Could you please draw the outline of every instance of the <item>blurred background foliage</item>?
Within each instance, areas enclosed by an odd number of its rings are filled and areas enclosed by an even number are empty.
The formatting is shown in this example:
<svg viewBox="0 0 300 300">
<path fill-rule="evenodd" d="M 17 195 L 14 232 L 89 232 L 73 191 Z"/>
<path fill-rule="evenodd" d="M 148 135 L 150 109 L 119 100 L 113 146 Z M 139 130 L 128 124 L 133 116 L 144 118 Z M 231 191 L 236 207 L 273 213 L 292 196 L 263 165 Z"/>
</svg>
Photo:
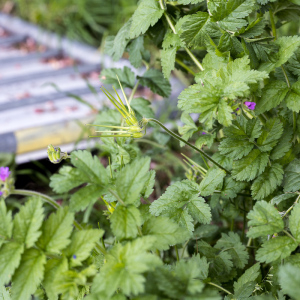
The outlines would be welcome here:
<svg viewBox="0 0 300 300">
<path fill-rule="evenodd" d="M 42 27 L 46 29 L 57 33 L 62 36 L 67 36 L 68 38 L 84 42 L 97 47 L 101 45 L 102 38 L 109 34 L 115 34 L 120 28 L 130 17 L 133 13 L 137 5 L 137 0 L 9 0 L 0 0 L 0 9 L 4 12 L 13 14 Z"/>
</svg>

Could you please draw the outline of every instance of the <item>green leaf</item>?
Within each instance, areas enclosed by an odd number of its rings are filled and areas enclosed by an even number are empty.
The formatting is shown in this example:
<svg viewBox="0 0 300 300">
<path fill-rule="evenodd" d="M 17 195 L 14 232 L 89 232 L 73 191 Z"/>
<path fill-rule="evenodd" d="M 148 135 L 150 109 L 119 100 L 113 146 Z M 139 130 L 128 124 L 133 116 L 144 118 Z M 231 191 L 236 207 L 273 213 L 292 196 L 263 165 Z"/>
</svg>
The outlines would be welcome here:
<svg viewBox="0 0 300 300">
<path fill-rule="evenodd" d="M 223 233 L 221 239 L 218 240 L 215 246 L 215 247 L 227 252 L 231 257 L 234 264 L 237 268 L 244 268 L 248 261 L 249 256 L 245 246 L 241 243 L 239 235 L 233 232 L 229 232 L 228 235 Z"/>
<path fill-rule="evenodd" d="M 260 201 L 255 204 L 254 209 L 249 212 L 247 216 L 249 220 L 248 225 L 251 226 L 247 234 L 248 237 L 255 238 L 262 236 L 271 235 L 278 232 L 282 231 L 284 228 L 284 224 L 282 219 L 279 213 L 273 205 L 264 201 Z"/>
<path fill-rule="evenodd" d="M 74 232 L 71 238 L 71 242 L 68 246 L 65 251 L 64 251 L 67 257 L 69 257 L 71 266 L 82 266 L 81 262 L 88 258 L 96 244 L 105 232 L 103 230 L 95 229 L 86 229 L 88 230 L 83 230 Z"/>
<path fill-rule="evenodd" d="M 13 225 L 12 219 L 12 215 L 11 211 L 6 212 L 8 211 L 7 210 L 4 200 L 0 200 L 0 221 L 1 219 L 0 226 L 0 250 L 2 244 L 6 239 L 10 239 L 12 235 Z"/>
<path fill-rule="evenodd" d="M 244 38 L 253 38 L 259 36 L 264 32 L 264 28 L 266 25 L 266 23 L 264 19 L 262 18 L 258 18 L 252 22 L 246 27 L 241 28 L 238 32 L 235 33 L 236 36 L 240 36 Z"/>
<path fill-rule="evenodd" d="M 70 211 L 76 212 L 81 211 L 83 211 L 88 205 L 93 204 L 100 198 L 103 191 L 103 187 L 102 186 L 94 185 L 88 185 L 86 186 L 81 188 L 75 193 L 71 196 L 70 201 Z"/>
<path fill-rule="evenodd" d="M 112 56 L 114 61 L 116 61 L 120 60 L 124 52 L 129 41 L 129 33 L 131 25 L 132 19 L 131 21 L 131 17 L 121 28 L 118 32 L 116 36 L 114 37 L 109 36 L 109 42 L 106 38 L 105 44 L 108 42 L 109 43 L 108 47 L 105 46 L 105 50 L 108 49 L 110 50 L 105 52 Z"/>
<path fill-rule="evenodd" d="M 148 271 L 154 270 L 157 266 L 161 265 L 161 260 L 156 256 L 148 252 L 148 250 L 152 249 L 156 239 L 152 237 L 145 237 L 134 240 L 133 242 L 128 242 L 124 245 L 118 244 L 114 246 L 106 256 L 106 262 L 101 269 L 99 274 L 95 277 L 92 288 L 92 293 L 100 293 L 108 298 L 113 295 L 116 290 L 120 288 L 124 294 L 128 296 L 132 295 L 136 295 L 144 292 L 146 279 L 143 274 Z"/>
<path fill-rule="evenodd" d="M 126 65 L 123 69 L 115 68 L 105 69 L 101 72 L 101 76 L 100 78 L 103 83 L 113 85 L 116 89 L 119 88 L 119 83 L 117 77 L 117 75 L 119 79 L 123 88 L 127 87 L 129 88 L 133 88 L 135 83 L 135 76 L 134 72 L 128 67 Z"/>
<path fill-rule="evenodd" d="M 118 240 L 134 238 L 136 238 L 136 237 L 138 233 L 138 227 L 140 227 L 142 223 L 141 220 L 141 216 L 139 211 L 135 206 L 131 205 L 127 206 L 127 207 L 120 205 L 118 206 L 117 206 L 110 218 L 111 222 L 111 227 L 114 234 Z"/>
<path fill-rule="evenodd" d="M 162 216 L 170 218 L 170 219 L 176 223 L 177 223 L 182 227 L 186 229 L 191 233 L 194 231 L 194 227 L 193 220 L 192 216 L 188 213 L 188 209 L 186 208 L 169 208 L 169 209 L 165 211 L 160 215 Z"/>
<path fill-rule="evenodd" d="M 291 232 L 295 238 L 298 242 L 299 244 L 300 242 L 300 204 L 298 203 L 299 204 L 295 205 L 291 213 L 289 220 L 289 227 Z"/>
<path fill-rule="evenodd" d="M 196 148 L 197 146 L 200 150 L 204 144 L 205 145 L 209 148 L 211 148 L 211 147 L 214 142 L 215 137 L 216 139 L 216 133 L 210 134 L 205 134 L 201 133 L 203 134 L 196 140 L 195 144 Z"/>
<path fill-rule="evenodd" d="M 284 293 L 287 294 L 295 299 L 298 299 L 300 292 L 300 280 L 299 276 L 300 268 L 292 265 L 291 264 L 288 264 L 280 266 L 278 275 L 279 277 L 279 282 L 281 286 Z"/>
<path fill-rule="evenodd" d="M 236 138 L 226 138 L 222 140 L 219 146 L 220 154 L 225 155 L 234 159 L 239 159 L 249 154 L 254 147 L 254 144 L 245 139 L 238 138 L 239 136 L 234 137 Z"/>
<path fill-rule="evenodd" d="M 5 286 L 1 284 L 0 287 L 0 300 L 11 300 L 11 298 L 8 290 L 6 290 Z"/>
<path fill-rule="evenodd" d="M 255 180 L 251 187 L 251 191 L 252 197 L 256 200 L 262 200 L 273 192 L 275 191 L 276 187 L 280 185 L 283 179 L 283 169 L 281 165 L 277 163 L 271 165 L 271 167 L 267 167 L 263 173 L 255 179 Z"/>
<path fill-rule="evenodd" d="M 263 131 L 259 138 L 257 139 L 257 143 L 260 150 L 264 152 L 266 151 L 270 151 L 278 142 L 278 140 L 281 136 L 283 132 L 283 125 L 280 121 L 279 119 L 273 118 L 274 119 L 269 119 L 266 123 L 263 129 Z"/>
<path fill-rule="evenodd" d="M 192 197 L 187 205 L 188 210 L 189 212 L 195 220 L 201 223 L 205 224 L 209 224 L 211 221 L 211 210 L 209 206 L 205 201 L 204 198 L 195 196 L 193 197 Z"/>
<path fill-rule="evenodd" d="M 23 253 L 24 249 L 24 245 L 14 242 L 10 242 L 5 244 L 4 244 L 0 250 L 0 282 L 3 284 L 7 284 L 10 282 L 11 278 L 14 273 L 15 270 L 19 265 L 21 258 L 21 254 Z"/>
<path fill-rule="evenodd" d="M 221 2 L 217 0 L 213 0 L 208 2 L 208 8 L 210 12 L 213 21 L 217 22 L 222 29 L 231 31 L 235 31 L 239 28 L 246 26 L 247 24 L 246 20 L 243 19 L 250 14 L 254 8 L 255 1 L 251 0 L 230 0 L 226 2 Z"/>
<path fill-rule="evenodd" d="M 42 284 L 45 289 L 47 295 L 49 299 L 50 300 L 57 300 L 57 293 L 58 295 L 57 289 L 55 284 L 55 280 L 57 279 L 59 275 L 68 270 L 68 263 L 67 259 L 64 255 L 61 259 L 57 259 L 53 258 L 48 260 L 45 266 L 45 270 L 44 279 Z"/>
<path fill-rule="evenodd" d="M 116 190 L 119 196 L 125 204 L 130 204 L 134 203 L 138 200 L 143 189 L 148 180 L 148 174 L 150 166 L 150 160 L 147 156 L 143 158 L 136 159 L 130 164 L 126 165 L 118 174 L 116 180 Z"/>
<path fill-rule="evenodd" d="M 247 183 L 234 180 L 232 177 L 226 177 L 224 181 L 224 183 L 221 192 L 222 197 L 227 198 L 235 198 L 239 192 L 246 188 Z"/>
<path fill-rule="evenodd" d="M 142 54 L 144 50 L 144 40 L 143 36 L 139 36 L 139 37 L 133 40 L 128 48 L 129 56 L 129 60 L 132 65 L 136 68 L 139 68 L 142 64 Z"/>
<path fill-rule="evenodd" d="M 276 205 L 277 205 L 286 200 L 291 198 L 296 197 L 297 194 L 295 193 L 285 193 L 287 194 L 283 194 L 275 197 L 271 200 L 271 204 Z"/>
<path fill-rule="evenodd" d="M 272 160 L 276 160 L 281 158 L 289 151 L 292 146 L 292 142 L 291 142 L 293 134 L 293 129 L 289 127 L 288 128 L 284 128 L 284 133 L 283 135 L 280 139 L 277 145 L 273 148 L 271 152 L 270 157 Z"/>
<path fill-rule="evenodd" d="M 294 251 L 297 247 L 298 245 L 299 244 L 289 237 L 285 236 L 278 236 L 280 237 L 273 238 L 264 243 L 263 243 L 261 248 L 257 250 L 256 255 L 256 260 L 263 262 L 269 263 L 278 259 L 283 259 L 289 256 L 293 250 Z"/>
<path fill-rule="evenodd" d="M 300 109 L 300 81 L 298 81 L 291 86 L 291 90 L 286 99 L 286 103 L 287 107 L 293 111 L 298 113 Z"/>
<path fill-rule="evenodd" d="M 140 97 L 132 99 L 130 106 L 142 117 L 150 118 L 154 118 L 155 116 L 153 111 L 151 107 L 151 103 L 149 100 Z"/>
<path fill-rule="evenodd" d="M 175 69 L 175 62 L 177 49 L 174 47 L 172 48 L 161 50 L 161 62 L 163 74 L 166 79 L 167 79 L 170 77 L 171 71 Z"/>
<path fill-rule="evenodd" d="M 155 170 L 150 170 L 149 172 L 148 179 L 146 183 L 142 192 L 141 193 L 143 198 L 148 198 L 152 193 L 154 189 L 153 188 L 153 187 L 155 183 L 155 174 L 156 176 Z"/>
<path fill-rule="evenodd" d="M 193 47 L 204 46 L 207 35 L 206 25 L 210 22 L 209 15 L 207 12 L 197 12 L 196 14 L 188 15 L 182 18 L 182 24 L 180 32 L 180 36 L 183 42 L 189 47 Z"/>
<path fill-rule="evenodd" d="M 259 99 L 255 108 L 255 110 L 256 114 L 260 114 L 270 110 L 276 107 L 282 102 L 289 90 L 285 82 L 277 80 L 273 81 L 272 81 L 268 84 L 267 84 L 263 90 L 262 96 Z"/>
<path fill-rule="evenodd" d="M 16 271 L 12 279 L 13 284 L 12 291 L 12 300 L 20 300 L 29 299 L 43 279 L 44 271 L 44 265 L 46 262 L 46 256 L 40 251 L 36 249 L 28 249 L 23 254 L 20 266 Z"/>
<path fill-rule="evenodd" d="M 155 25 L 160 18 L 162 17 L 164 10 L 160 8 L 158 1 L 152 0 L 141 0 L 139 3 L 138 7 L 135 11 L 132 17 L 132 23 L 130 29 L 130 38 L 134 38 L 140 35 L 140 34 L 144 34 L 148 29 L 151 26 Z"/>
<path fill-rule="evenodd" d="M 245 272 L 234 284 L 234 289 L 235 293 L 239 290 L 246 284 L 249 282 L 252 282 L 256 280 L 260 274 L 260 265 L 261 264 L 257 263 L 251 267 L 245 271 Z"/>
<path fill-rule="evenodd" d="M 61 206 L 56 213 L 52 213 L 48 219 L 43 224 L 42 230 L 42 234 L 37 243 L 37 246 L 45 251 L 52 253 L 57 253 L 59 254 L 61 250 L 65 248 L 70 242 L 69 238 L 71 234 L 72 230 L 72 224 L 74 219 L 74 215 L 68 211 L 68 207 L 62 208 Z"/>
<path fill-rule="evenodd" d="M 263 172 L 268 163 L 268 155 L 269 154 L 260 152 L 258 149 L 253 149 L 248 155 L 241 159 L 236 161 L 234 161 L 233 166 L 232 174 L 235 179 L 240 181 L 247 180 L 247 181 L 252 180 Z"/>
<path fill-rule="evenodd" d="M 299 190 L 300 188 L 300 160 L 298 159 L 294 159 L 288 166 L 285 170 L 284 187 L 284 192 L 294 192 Z"/>
<path fill-rule="evenodd" d="M 23 206 L 22 206 L 18 214 L 15 216 L 14 221 L 13 237 L 15 241 L 20 243 L 24 243 L 26 248 L 32 247 L 37 240 L 41 234 L 40 228 L 42 224 L 44 215 L 43 214 L 44 211 L 42 205 L 42 201 L 38 198 L 32 198 Z"/>
<path fill-rule="evenodd" d="M 206 175 L 200 184 L 200 192 L 202 196 L 208 196 L 214 193 L 214 192 L 218 186 L 222 183 L 225 176 L 226 176 L 226 172 L 223 170 L 217 167 L 212 167 L 214 168 L 210 168 L 206 174 Z"/>
<path fill-rule="evenodd" d="M 184 112 L 181 117 L 181 121 L 186 124 L 182 127 L 178 127 L 178 131 L 181 136 L 182 134 L 182 138 L 187 141 L 198 129 L 190 115 L 188 113 Z M 182 142 L 180 142 L 180 146 L 183 147 L 185 144 Z"/>
<path fill-rule="evenodd" d="M 144 236 L 152 236 L 156 238 L 155 244 L 153 246 L 153 250 L 157 249 L 158 250 L 168 250 L 170 246 L 171 246 L 185 242 L 189 238 L 189 234 L 186 230 L 175 223 L 171 220 L 165 217 L 151 217 L 143 224 L 142 232 Z"/>
<path fill-rule="evenodd" d="M 149 69 L 142 75 L 144 76 L 138 76 L 137 78 L 139 79 L 139 83 L 143 86 L 149 87 L 153 93 L 157 93 L 163 97 L 167 97 L 170 95 L 171 91 L 171 86 L 168 80 L 164 78 L 163 74 L 159 71 L 154 69 Z"/>
<path fill-rule="evenodd" d="M 59 174 L 55 174 L 51 176 L 50 180 L 50 187 L 57 193 L 64 193 L 84 183 L 89 181 L 89 178 L 84 173 L 77 169 L 69 166 L 64 166 L 59 170 Z"/>
</svg>

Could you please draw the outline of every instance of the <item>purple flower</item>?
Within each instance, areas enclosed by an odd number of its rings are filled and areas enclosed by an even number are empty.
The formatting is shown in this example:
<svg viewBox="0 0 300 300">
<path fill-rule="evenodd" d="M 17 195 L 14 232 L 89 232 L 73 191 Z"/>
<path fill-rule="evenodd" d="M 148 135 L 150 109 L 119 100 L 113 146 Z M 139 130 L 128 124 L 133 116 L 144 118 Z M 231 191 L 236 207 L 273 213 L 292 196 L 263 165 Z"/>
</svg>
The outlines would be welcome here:
<svg viewBox="0 0 300 300">
<path fill-rule="evenodd" d="M 239 108 L 236 108 L 236 111 L 239 111 Z"/>
<path fill-rule="evenodd" d="M 255 109 L 256 103 L 254 102 L 250 102 L 246 101 L 244 104 L 249 108 L 247 109 L 254 110 Z"/>
<path fill-rule="evenodd" d="M 4 192 L 0 191 L 0 197 L 4 194 L 2 193 Z"/>
<path fill-rule="evenodd" d="M 206 135 L 206 133 L 204 132 L 202 132 L 202 135 Z"/>
<path fill-rule="evenodd" d="M 4 182 L 9 176 L 11 172 L 9 171 L 9 167 L 0 167 L 0 180 Z"/>
<path fill-rule="evenodd" d="M 78 257 L 75 255 L 73 255 L 73 259 L 76 259 Z"/>
</svg>

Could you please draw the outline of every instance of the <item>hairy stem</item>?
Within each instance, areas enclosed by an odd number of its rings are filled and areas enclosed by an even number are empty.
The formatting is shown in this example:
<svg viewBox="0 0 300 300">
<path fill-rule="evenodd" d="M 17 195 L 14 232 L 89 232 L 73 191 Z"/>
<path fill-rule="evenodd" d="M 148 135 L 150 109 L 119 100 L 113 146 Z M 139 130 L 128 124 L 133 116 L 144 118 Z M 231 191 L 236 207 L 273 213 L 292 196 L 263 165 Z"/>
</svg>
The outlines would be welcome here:
<svg viewBox="0 0 300 300">
<path fill-rule="evenodd" d="M 188 72 L 194 76 L 197 74 L 189 67 L 180 60 L 177 58 L 175 59 L 176 63 L 177 63 L 182 67 Z"/>
<path fill-rule="evenodd" d="M 230 174 L 230 172 L 218 163 L 203 151 L 187 141 L 182 138 L 178 135 L 173 132 L 163 125 L 162 123 L 155 119 L 149 118 L 148 121 L 151 121 L 156 123 L 161 127 L 169 134 L 173 137 L 180 141 L 184 143 L 193 149 L 198 152 L 213 163 L 214 164 L 227 173 Z M 206 161 L 203 158 L 204 162 Z"/>
<path fill-rule="evenodd" d="M 44 194 L 37 192 L 29 190 L 17 189 L 14 190 L 14 191 L 10 193 L 10 194 L 26 196 L 32 196 L 39 197 L 43 200 L 57 209 L 61 207 L 54 199 Z M 106 250 L 101 245 L 97 243 L 96 246 L 97 250 L 104 254 L 106 254 Z M 74 219 L 73 224 L 78 230 L 83 230 L 82 226 L 75 220 Z"/>
<path fill-rule="evenodd" d="M 296 242 L 296 239 L 289 233 L 285 230 L 283 230 L 284 233 L 291 238 Z"/>
<path fill-rule="evenodd" d="M 223 291 L 230 295 L 232 295 L 232 293 L 218 285 L 212 282 L 207 282 L 207 284 L 214 286 Z"/>
<path fill-rule="evenodd" d="M 177 34 L 176 30 L 170 18 L 165 9 L 165 5 L 163 0 L 159 0 L 160 7 L 164 10 L 164 15 L 170 27 L 174 34 Z M 185 51 L 187 52 L 198 68 L 202 71 L 204 70 L 204 69 L 202 65 L 197 59 L 191 51 L 186 47 L 184 47 Z"/>
</svg>

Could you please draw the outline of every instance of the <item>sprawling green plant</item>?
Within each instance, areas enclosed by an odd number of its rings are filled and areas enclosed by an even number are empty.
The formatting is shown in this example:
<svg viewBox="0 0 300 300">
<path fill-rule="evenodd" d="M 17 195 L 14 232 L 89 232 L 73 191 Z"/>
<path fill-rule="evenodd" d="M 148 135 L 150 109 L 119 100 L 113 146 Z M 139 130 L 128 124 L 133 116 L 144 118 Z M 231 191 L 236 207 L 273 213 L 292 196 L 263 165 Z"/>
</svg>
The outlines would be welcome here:
<svg viewBox="0 0 300 300">
<path fill-rule="evenodd" d="M 52 146 L 48 148 L 49 159 L 54 162 L 70 158 L 72 164 L 66 164 L 52 177 L 50 185 L 57 194 L 67 197 L 67 205 L 61 205 L 50 197 L 36 192 L 14 189 L 13 181 L 7 168 L 1 168 L 0 237 L 0 297 L 7 299 L 29 299 L 31 294 L 40 299 L 154 299 L 184 299 L 188 300 L 249 299 L 257 300 L 280 299 L 300 299 L 300 161 L 299 157 L 300 119 L 300 41 L 298 23 L 300 12 L 298 1 L 238 0 L 187 0 L 171 1 L 141 0 L 131 19 L 123 26 L 115 37 L 109 37 L 105 47 L 116 61 L 127 51 L 134 67 L 147 66 L 144 74 L 137 76 L 128 68 L 103 70 L 101 77 L 104 83 L 122 87 L 123 100 L 102 88 L 117 110 L 102 111 L 93 124 L 99 131 L 103 143 L 98 147 L 109 156 L 109 164 L 104 166 L 97 157 L 86 151 L 74 151 L 69 155 Z M 173 181 L 158 199 L 152 198 L 156 174 L 150 164 L 151 159 L 136 144 L 151 123 L 155 132 L 160 128 L 184 145 L 189 146 L 195 155 L 183 158 L 187 166 L 186 179 Z M 168 78 L 174 68 L 182 71 L 191 84 L 179 96 L 178 106 L 182 111 L 183 126 L 179 128 L 179 136 L 156 120 L 148 100 L 134 96 L 139 85 L 148 87 L 155 93 L 165 97 L 170 96 L 171 88 Z M 17 212 L 8 210 L 9 196 L 15 194 L 32 196 Z M 143 139 L 154 146 L 165 145 L 165 136 L 156 134 L 157 143 Z M 49 208 L 42 201 L 50 204 L 58 211 L 49 213 Z M 190 112 L 200 114 L 196 122 L 192 119 Z M 157 68 L 159 54 L 163 73 Z M 127 99 L 128 88 L 132 90 Z"/>
</svg>

